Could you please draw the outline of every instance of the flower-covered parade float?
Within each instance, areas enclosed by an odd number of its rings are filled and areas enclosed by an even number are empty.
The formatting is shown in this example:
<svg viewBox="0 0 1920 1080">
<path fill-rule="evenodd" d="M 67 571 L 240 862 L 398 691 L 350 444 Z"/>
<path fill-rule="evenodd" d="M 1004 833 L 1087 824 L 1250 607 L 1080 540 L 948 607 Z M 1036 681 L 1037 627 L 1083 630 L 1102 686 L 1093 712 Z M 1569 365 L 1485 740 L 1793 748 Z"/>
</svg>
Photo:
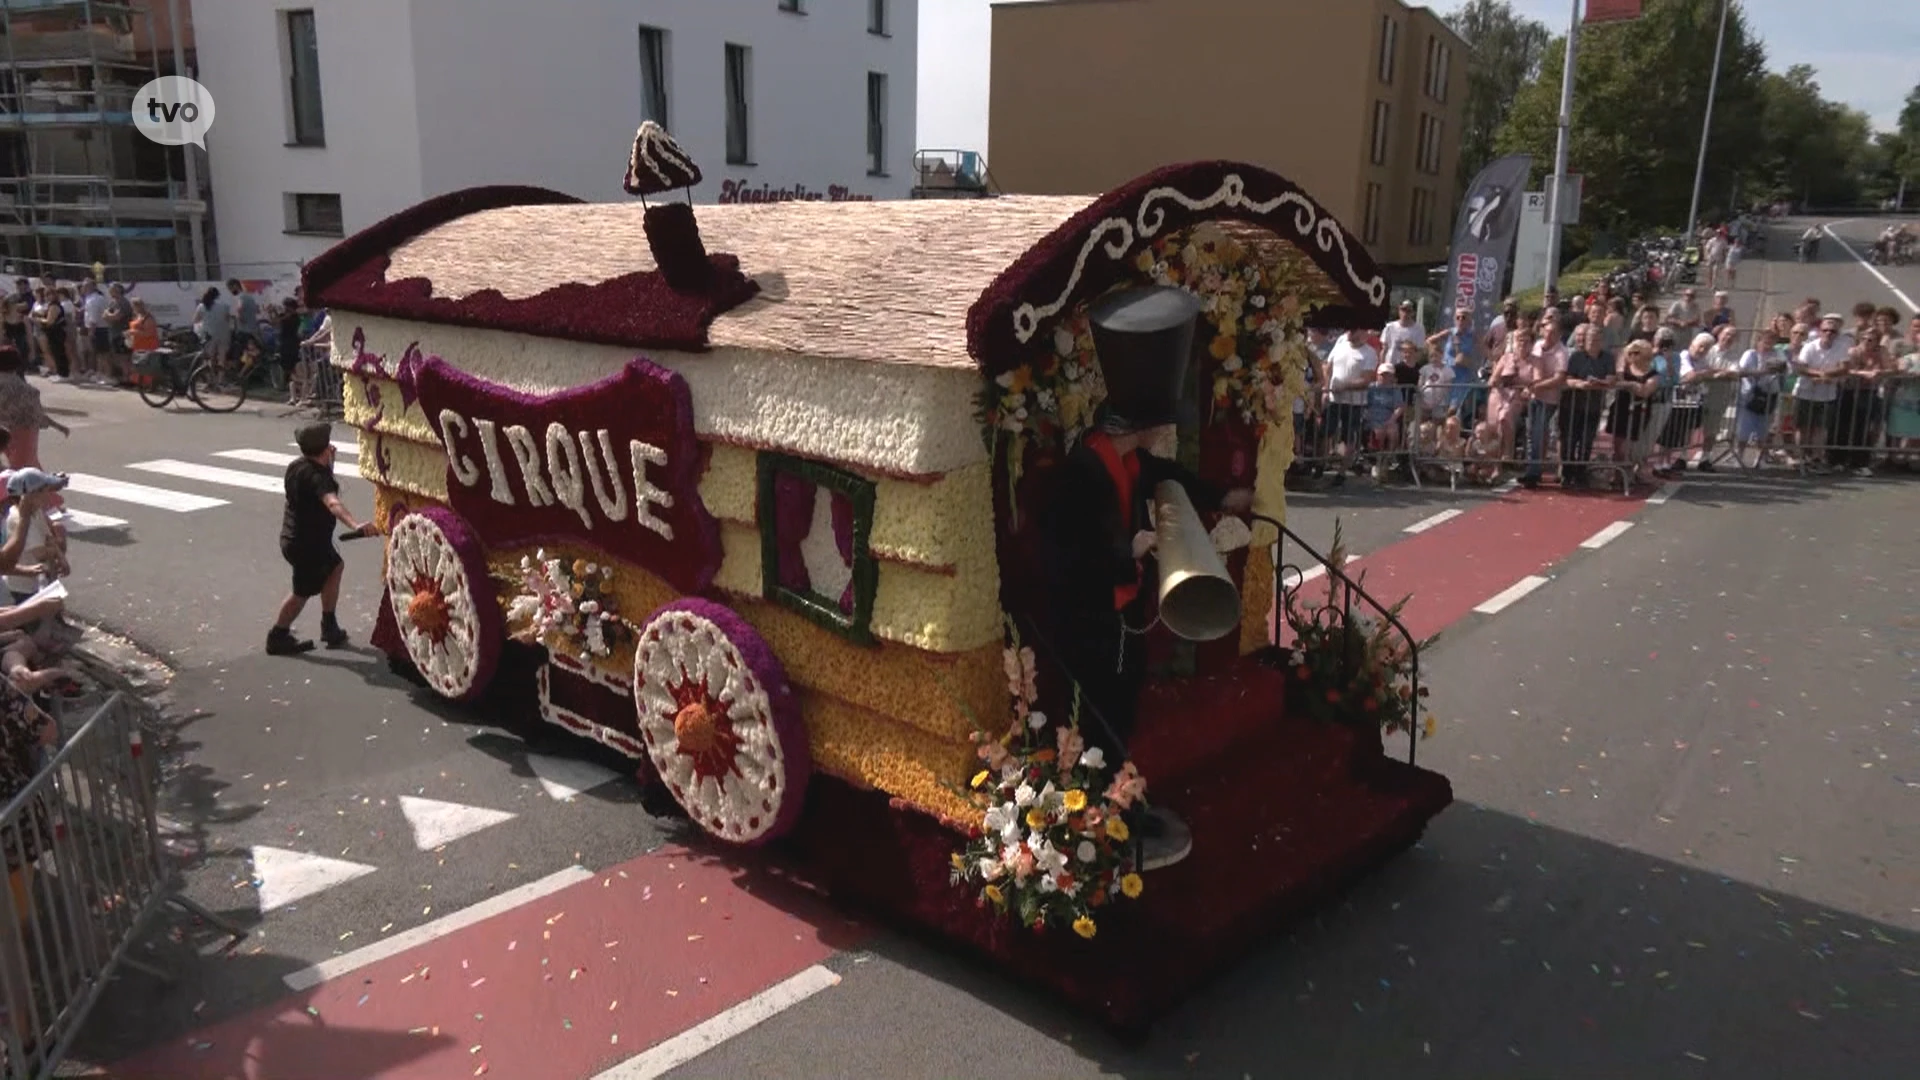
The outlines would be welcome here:
<svg viewBox="0 0 1920 1080">
<path fill-rule="evenodd" d="M 306 268 L 308 301 L 331 309 L 347 407 L 389 544 L 375 644 L 434 694 L 494 713 L 521 709 L 631 757 L 642 781 L 741 858 L 774 858 L 844 901 L 961 943 L 1122 1027 L 1151 1020 L 1281 922 L 1414 841 L 1452 796 L 1444 778 L 1384 753 L 1380 724 L 1356 711 L 1299 708 L 1302 685 L 1333 685 L 1308 668 L 1342 657 L 1296 634 L 1304 601 L 1275 561 L 1307 326 L 1380 325 L 1387 285 L 1355 238 L 1285 179 L 1246 164 L 1207 162 L 1165 168 L 1102 196 L 703 206 L 670 199 L 700 173 L 665 133 L 649 124 L 636 140 L 627 183 L 640 204 L 587 204 L 546 190 L 489 186 L 432 199 L 349 238 Z M 1077 505 L 1080 467 L 1122 494 L 1088 512 L 1127 533 L 1129 506 L 1146 508 L 1145 549 L 1111 555 L 1124 581 L 1091 583 L 1131 681 L 1108 678 L 1061 598 L 1060 508 Z M 1392 668 L 1370 675 L 1391 693 L 1414 654 L 1409 644 L 1361 652 Z"/>
</svg>

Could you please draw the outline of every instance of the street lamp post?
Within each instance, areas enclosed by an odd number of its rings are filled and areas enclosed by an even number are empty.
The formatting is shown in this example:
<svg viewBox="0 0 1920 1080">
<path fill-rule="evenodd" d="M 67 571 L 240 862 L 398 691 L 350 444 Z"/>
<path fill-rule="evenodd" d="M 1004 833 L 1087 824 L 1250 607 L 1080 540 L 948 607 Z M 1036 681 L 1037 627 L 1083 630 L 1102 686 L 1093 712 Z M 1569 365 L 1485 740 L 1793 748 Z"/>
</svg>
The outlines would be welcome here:
<svg viewBox="0 0 1920 1080">
<path fill-rule="evenodd" d="M 1715 100 L 1731 0 L 1722 0 L 1719 24 L 1702 131 L 1685 237 L 1685 243 L 1692 244 L 1698 224 L 1699 207 L 1710 136 Z"/>
<path fill-rule="evenodd" d="M 1562 200 L 1567 176 L 1572 105 L 1575 82 L 1576 47 L 1580 24 L 1581 0 L 1572 0 L 1570 21 L 1565 48 L 1563 78 L 1559 108 L 1554 171 L 1548 195 L 1548 227 L 1544 286 L 1546 291 L 1556 291 L 1562 240 Z"/>
</svg>

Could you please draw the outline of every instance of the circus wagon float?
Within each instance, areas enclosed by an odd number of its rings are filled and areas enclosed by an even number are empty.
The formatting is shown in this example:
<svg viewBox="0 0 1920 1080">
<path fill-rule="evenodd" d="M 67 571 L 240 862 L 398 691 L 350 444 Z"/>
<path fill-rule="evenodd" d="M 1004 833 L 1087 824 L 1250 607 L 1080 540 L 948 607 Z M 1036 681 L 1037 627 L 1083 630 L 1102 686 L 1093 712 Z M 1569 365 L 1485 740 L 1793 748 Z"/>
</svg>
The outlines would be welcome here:
<svg viewBox="0 0 1920 1080">
<path fill-rule="evenodd" d="M 484 710 L 525 709 L 632 758 L 643 782 L 740 859 L 773 858 L 844 900 L 962 943 L 1123 1027 L 1151 1020 L 1281 921 L 1412 843 L 1452 796 L 1445 779 L 1386 752 L 1383 737 L 1420 726 L 1415 652 L 1332 565 L 1316 602 L 1275 553 L 1299 550 L 1281 522 L 1306 326 L 1381 325 L 1388 287 L 1359 242 L 1301 190 L 1258 167 L 1213 161 L 1165 168 L 1100 197 L 693 206 L 667 195 L 698 181 L 698 168 L 651 124 L 636 141 L 627 181 L 639 204 L 588 204 L 540 188 L 482 187 L 429 200 L 348 239 L 306 268 L 307 297 L 334 313 L 335 354 L 387 548 L 375 644 L 434 694 Z M 1122 392 L 1101 305 L 1126 292 L 1155 291 L 1192 298 L 1170 362 L 1179 418 L 1155 453 L 1184 462 L 1199 486 L 1252 492 L 1230 513 L 1159 486 L 1138 636 L 1149 658 L 1122 764 L 1085 689 L 1066 673 L 1045 534 L 1074 446 L 1088 444 Z M 1185 819 L 1192 855 L 1161 870 L 1145 865 L 1136 831 L 1150 807 Z"/>
</svg>

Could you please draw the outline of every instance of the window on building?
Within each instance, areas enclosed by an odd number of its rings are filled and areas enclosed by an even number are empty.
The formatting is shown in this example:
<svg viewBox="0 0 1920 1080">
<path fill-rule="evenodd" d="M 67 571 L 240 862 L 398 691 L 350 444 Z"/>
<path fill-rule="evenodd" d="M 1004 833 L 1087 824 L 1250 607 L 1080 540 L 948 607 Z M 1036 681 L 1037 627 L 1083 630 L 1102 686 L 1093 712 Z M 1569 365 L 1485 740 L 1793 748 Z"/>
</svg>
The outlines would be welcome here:
<svg viewBox="0 0 1920 1080">
<path fill-rule="evenodd" d="M 1419 125 L 1418 168 L 1421 172 L 1429 174 L 1438 174 L 1440 170 L 1441 152 L 1441 137 L 1442 123 L 1438 117 L 1422 112 Z"/>
<path fill-rule="evenodd" d="M 1429 174 L 1438 175 L 1442 171 L 1444 136 L 1444 121 L 1437 116 L 1432 118 L 1431 127 L 1431 141 L 1430 162 L 1428 170 Z"/>
<path fill-rule="evenodd" d="M 669 127 L 669 110 L 667 56 L 667 31 L 642 24 L 638 29 L 639 66 L 642 111 L 641 119 L 654 121 L 664 127 Z"/>
<path fill-rule="evenodd" d="M 887 176 L 886 160 L 887 148 L 888 77 L 885 73 L 869 72 L 867 78 L 867 141 L 868 173 L 872 176 Z"/>
<path fill-rule="evenodd" d="M 888 0 L 869 0 L 869 33 L 881 36 L 890 36 Z"/>
<path fill-rule="evenodd" d="M 341 195 L 332 193 L 287 193 L 284 197 L 286 233 L 327 236 L 345 236 Z"/>
<path fill-rule="evenodd" d="M 1381 82 L 1390 85 L 1394 80 L 1397 52 L 1398 23 L 1390 16 L 1383 16 L 1381 46 L 1379 60 L 1379 78 Z"/>
<path fill-rule="evenodd" d="M 290 144 L 302 146 L 325 146 L 325 135 L 315 16 L 311 9 L 282 11 L 285 48 L 285 70 L 289 88 L 288 107 Z"/>
<path fill-rule="evenodd" d="M 1439 49 L 1439 61 L 1433 97 L 1437 100 L 1444 103 L 1448 96 L 1448 86 L 1450 79 L 1450 71 L 1451 49 L 1443 45 Z"/>
<path fill-rule="evenodd" d="M 869 544 L 876 486 L 868 479 L 821 463 L 762 452 L 758 459 L 757 519 L 761 530 L 762 595 L 856 641 L 870 643 L 873 602 L 878 572 Z"/>
<path fill-rule="evenodd" d="M 1425 193 L 1422 189 L 1416 188 L 1411 191 L 1411 203 L 1408 221 L 1407 240 L 1410 245 L 1420 245 L 1421 218 L 1423 211 L 1423 197 Z"/>
<path fill-rule="evenodd" d="M 1376 165 L 1386 164 L 1390 143 L 1391 123 L 1391 106 L 1387 101 L 1377 100 L 1374 108 L 1371 138 L 1370 161 Z"/>
<path fill-rule="evenodd" d="M 751 51 L 748 47 L 729 43 L 725 47 L 726 113 L 726 159 L 729 164 L 751 164 L 750 120 L 751 116 Z"/>
<path fill-rule="evenodd" d="M 802 0 L 778 0 L 779 10 L 794 14 L 805 14 L 805 10 L 803 6 Z"/>
<path fill-rule="evenodd" d="M 1382 190 L 1381 184 L 1369 182 L 1366 186 L 1366 193 L 1363 220 L 1363 242 L 1370 245 L 1379 243 Z"/>
</svg>

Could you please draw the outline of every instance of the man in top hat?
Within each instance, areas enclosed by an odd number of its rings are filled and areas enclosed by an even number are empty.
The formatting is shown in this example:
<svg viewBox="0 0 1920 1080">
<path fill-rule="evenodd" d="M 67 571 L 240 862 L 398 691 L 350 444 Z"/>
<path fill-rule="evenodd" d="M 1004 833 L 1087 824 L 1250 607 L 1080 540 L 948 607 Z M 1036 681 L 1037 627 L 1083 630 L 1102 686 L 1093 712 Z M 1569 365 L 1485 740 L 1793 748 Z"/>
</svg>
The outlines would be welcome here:
<svg viewBox="0 0 1920 1080">
<path fill-rule="evenodd" d="M 372 535 L 373 525 L 359 523 L 339 499 L 339 485 L 333 473 L 336 451 L 331 441 L 332 425 L 320 421 L 297 429 L 295 442 L 302 456 L 290 463 L 285 474 L 285 507 L 280 538 L 281 551 L 292 570 L 292 590 L 282 603 L 265 645 L 271 655 L 291 655 L 312 651 L 314 642 L 296 638 L 291 628 L 311 597 L 320 596 L 322 607 L 322 638 L 330 649 L 346 645 L 348 636 L 335 617 L 344 565 L 334 545 L 333 526 L 337 520 L 351 535 Z"/>
<path fill-rule="evenodd" d="M 1050 607 L 1059 657 L 1097 717 L 1083 717 L 1082 730 L 1089 744 L 1100 749 L 1109 767 L 1117 767 L 1125 758 L 1145 673 L 1145 635 L 1151 624 L 1147 603 L 1158 573 L 1150 566 L 1154 541 L 1149 506 L 1156 485 L 1170 479 L 1182 485 L 1197 508 L 1243 512 L 1251 506 L 1252 491 L 1238 490 L 1224 495 L 1176 463 L 1146 452 L 1173 431 L 1188 378 L 1200 302 L 1180 288 L 1150 287 L 1114 293 L 1095 304 L 1089 319 L 1108 395 L 1097 426 L 1065 457 L 1053 500 L 1043 516 Z M 1141 815 L 1134 824 L 1142 846 L 1141 870 L 1151 870 L 1177 863 L 1191 851 L 1192 838 L 1183 821 L 1158 806 Z"/>
</svg>

